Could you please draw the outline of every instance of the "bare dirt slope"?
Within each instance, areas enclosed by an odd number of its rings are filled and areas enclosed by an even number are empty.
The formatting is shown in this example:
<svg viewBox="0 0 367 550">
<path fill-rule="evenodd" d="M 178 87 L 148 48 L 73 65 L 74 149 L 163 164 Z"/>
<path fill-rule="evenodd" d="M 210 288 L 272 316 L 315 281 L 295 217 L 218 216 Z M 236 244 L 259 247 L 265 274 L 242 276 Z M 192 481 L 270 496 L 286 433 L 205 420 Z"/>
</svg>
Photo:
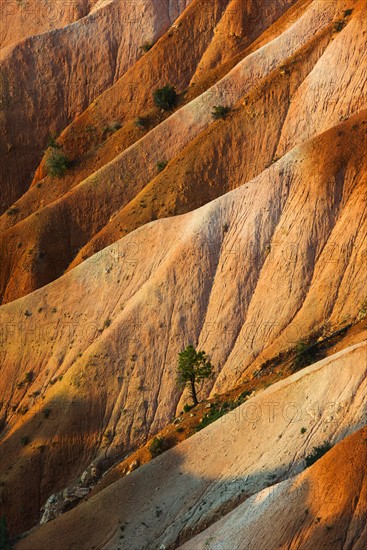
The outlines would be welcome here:
<svg viewBox="0 0 367 550">
<path fill-rule="evenodd" d="M 271 550 L 275 548 L 302 549 L 307 550 L 317 548 L 342 548 L 349 547 L 360 550 L 367 546 L 367 482 L 366 469 L 367 447 L 367 430 L 364 428 L 338 444 L 314 465 L 303 473 L 255 495 L 208 529 L 179 548 L 183 550 L 229 550 L 250 548 L 256 550 Z"/>
<path fill-rule="evenodd" d="M 131 122 L 128 141 L 125 126 L 94 151 L 101 159 L 96 163 L 95 155 L 61 181 L 47 178 L 33 187 L 1 220 L 4 230 L 1 239 L 6 261 L 0 283 L 3 302 L 13 300 L 49 282 L 130 231 L 154 219 L 182 213 L 202 205 L 259 174 L 294 145 L 290 120 L 299 128 L 308 120 L 306 139 L 350 117 L 367 105 L 365 83 L 359 71 L 352 68 L 363 66 L 364 38 L 360 30 L 363 26 L 363 14 L 357 7 L 351 17 L 345 19 L 346 26 L 341 33 L 334 33 L 333 26 L 334 11 L 321 11 L 322 17 L 316 18 L 320 10 L 311 5 L 299 19 L 288 21 L 288 30 L 243 59 L 218 83 L 139 139 L 139 130 Z M 228 119 L 213 124 L 211 109 L 217 103 L 232 105 L 233 111 Z M 321 100 L 323 107 L 322 127 L 318 125 L 312 109 L 317 109 Z M 163 174 L 157 175 L 157 162 L 170 160 Z M 100 99 L 100 106 L 111 103 L 110 95 L 104 94 Z M 337 84 L 329 82 L 329 73 L 338 74 Z M 99 203 L 98 217 L 89 205 L 93 203 Z M 67 137 L 73 135 L 72 128 L 65 137 L 67 150 L 71 145 Z M 353 42 L 356 35 L 361 38 L 357 48 Z M 128 148 L 129 139 L 139 140 Z M 159 50 L 161 42 L 147 56 Z M 102 129 L 101 122 L 90 127 Z M 121 105 L 125 105 L 124 96 L 119 96 Z M 289 118 L 290 111 L 295 111 L 295 117 Z M 345 56 L 345 66 L 339 61 Z M 193 4 L 189 14 L 195 13 Z M 150 100 L 152 89 L 148 86 Z"/>
<path fill-rule="evenodd" d="M 215 396 L 259 375 L 274 358 L 366 318 L 367 145 L 366 76 L 363 70 L 366 51 L 365 0 L 229 1 L 110 0 L 88 3 L 77 2 L 86 15 L 73 23 L 58 19 L 54 30 L 29 28 L 23 39 L 0 50 L 1 77 L 0 147 L 6 152 L 2 166 L 2 197 L 8 206 L 29 186 L 29 173 L 38 165 L 49 132 L 65 128 L 58 144 L 73 163 L 63 179 L 45 176 L 45 158 L 39 166 L 31 187 L 1 218 L 0 394 L 0 516 L 5 513 L 12 536 L 38 523 L 41 507 L 52 494 L 72 484 L 94 460 L 106 468 L 143 445 L 179 413 L 188 396 L 176 387 L 177 355 L 189 342 L 207 351 L 215 368 L 214 378 L 201 386 L 198 397 Z M 264 425 L 259 432 L 228 417 L 229 431 L 219 422 L 128 477 L 108 487 L 73 512 L 32 534 L 30 550 L 38 550 L 48 537 L 69 547 L 117 549 L 126 535 L 129 547 L 184 543 L 177 538 L 181 526 L 189 538 L 243 498 L 300 471 L 306 454 L 327 437 L 334 444 L 365 423 L 365 346 L 359 343 L 263 392 L 283 404 L 291 397 L 298 406 L 305 406 L 310 424 L 294 426 L 286 417 Z M 163 113 L 152 105 L 152 90 L 170 81 L 181 92 L 176 110 Z M 105 513 L 122 487 L 122 503 L 132 500 L 125 535 L 117 524 L 122 518 L 120 505 Z M 221 500 L 236 472 L 245 485 Z M 225 119 L 213 121 L 212 109 L 219 105 L 231 108 Z M 247 448 L 240 437 L 229 443 L 226 438 L 244 429 Z M 137 116 L 148 116 L 149 124 L 143 129 L 134 123 Z M 188 466 L 188 475 L 177 475 L 177 460 Z M 325 403 L 342 403 L 330 416 Z M 146 39 L 152 46 L 144 55 L 140 47 Z M 250 411 L 260 395 L 240 409 Z M 161 173 L 156 163 L 169 162 Z M 209 453 L 217 445 L 215 461 Z"/>
<path fill-rule="evenodd" d="M 152 550 L 162 548 L 176 548 L 178 542 L 187 539 L 243 500 L 284 479 L 291 478 L 305 467 L 304 460 L 316 446 L 328 442 L 332 446 L 365 423 L 367 382 L 366 341 L 328 358 L 272 386 L 194 436 L 99 493 L 70 512 L 35 531 L 15 548 L 31 550 L 42 547 L 50 540 L 55 541 L 55 548 L 110 549 Z M 288 495 L 297 482 L 293 479 L 279 486 L 275 485 L 274 492 L 283 491 L 282 505 L 286 510 Z M 362 474 L 358 469 L 358 464 L 365 471 L 365 454 L 356 458 L 357 473 L 348 467 L 344 470 L 356 475 L 355 484 L 361 491 Z M 243 507 L 257 513 L 257 498 L 255 497 L 233 513 L 241 527 Z M 340 514 L 351 498 L 345 495 L 344 499 L 340 498 L 334 507 Z M 230 549 L 231 540 L 241 540 L 240 533 L 234 529 L 233 534 L 225 539 Z M 319 485 L 332 481 L 332 476 L 324 478 L 328 467 L 323 467 Z M 302 505 L 303 490 L 295 515 L 306 515 Z M 299 480 L 302 489 L 302 478 L 306 493 L 309 474 L 305 472 Z M 356 444 L 365 450 L 366 443 L 359 433 Z M 309 504 L 309 517 L 313 517 L 318 505 Z M 320 512 L 324 529 L 325 515 Z M 213 533 L 221 533 L 221 525 Z M 276 506 L 269 512 L 276 515 Z M 289 532 L 279 531 L 286 538 Z M 193 543 L 189 548 L 201 548 Z M 285 510 L 284 521 L 289 521 Z M 273 490 L 264 493 L 271 496 Z M 221 521 L 227 527 L 226 518 Z M 227 530 L 233 529 L 230 523 Z"/>
<path fill-rule="evenodd" d="M 7 227 L 41 209 L 50 202 L 55 200 L 110 161 L 133 141 L 139 139 L 144 134 L 131 124 L 127 131 L 124 125 L 121 131 L 126 138 L 119 142 L 113 136 L 104 143 L 107 128 L 117 122 L 123 123 L 135 116 L 143 113 L 146 108 L 152 105 L 152 90 L 169 81 L 176 85 L 178 90 L 183 90 L 189 84 L 203 54 L 213 38 L 213 32 L 226 6 L 226 2 L 219 1 L 209 5 L 209 11 L 203 11 L 201 3 L 194 2 L 170 31 L 121 78 L 87 110 L 85 114 L 77 119 L 61 138 L 64 143 L 64 149 L 70 159 L 77 159 L 82 152 L 88 151 L 88 147 L 99 145 L 96 151 L 80 165 L 80 160 L 65 181 L 54 180 L 43 182 L 41 187 L 33 186 L 31 192 L 13 206 L 3 218 L 2 227 Z M 103 224 L 108 222 L 110 216 L 121 204 L 121 196 L 117 193 L 111 202 L 111 194 L 104 199 L 110 206 L 106 216 L 101 210 L 99 224 L 97 228 L 92 224 L 82 241 L 73 243 L 73 248 L 66 251 L 66 255 L 59 252 L 59 259 L 63 266 L 58 266 L 56 272 L 52 261 L 48 262 L 48 255 L 44 256 L 45 269 L 40 273 L 37 265 L 32 265 L 33 274 L 27 282 L 21 280 L 17 286 L 23 292 L 28 292 L 55 278 L 68 266 L 78 250 Z M 18 249 L 13 250 L 9 240 L 10 236 L 4 235 L 6 251 L 5 257 L 9 258 L 20 267 L 18 275 L 13 270 L 12 279 L 23 278 Z M 281 14 L 281 9 L 272 10 L 261 22 L 256 23 L 257 34 Z M 32 248 L 32 237 L 23 225 L 16 230 L 21 240 L 27 248 Z M 135 168 L 145 155 L 144 150 L 155 137 L 150 135 L 138 152 L 138 160 L 134 154 L 131 162 Z M 42 215 L 38 223 L 38 233 L 42 232 L 45 241 L 50 243 L 54 241 L 48 233 L 46 221 Z M 149 178 L 156 174 L 156 162 L 163 159 L 157 158 L 153 163 L 148 174 L 144 174 L 143 178 Z M 85 221 L 91 223 L 89 217 L 90 209 L 80 203 Z M 196 28 L 194 48 L 190 39 L 192 28 Z M 6 294 L 6 300 L 15 299 L 20 293 Z M 167 131 L 163 128 L 163 140 L 167 140 Z M 100 191 L 107 192 L 107 187 L 103 185 Z M 126 166 L 123 170 L 125 178 L 128 172 Z M 133 183 L 135 188 L 137 174 L 135 174 Z M 28 219 L 30 225 L 34 227 L 34 221 Z M 288 4 L 284 1 L 283 12 Z M 172 137 L 173 144 L 177 138 Z M 48 278 L 45 282 L 45 272 Z"/>
<path fill-rule="evenodd" d="M 212 40 L 212 33 L 200 31 L 204 23 L 200 6 L 194 3 L 183 13 L 172 36 L 167 34 L 107 92 L 67 129 L 60 139 L 66 154 L 76 162 L 62 180 L 47 177 L 38 182 L 2 217 L 4 255 L 12 265 L 10 286 L 5 268 L 1 283 L 2 302 L 13 300 L 49 282 L 84 259 L 133 229 L 153 219 L 182 213 L 197 207 L 254 177 L 278 158 L 279 137 L 284 124 L 288 124 L 288 112 L 299 89 L 316 67 L 323 66 L 326 53 L 329 67 L 333 64 L 336 72 L 342 52 L 352 52 L 338 83 L 344 90 L 344 106 L 335 111 L 335 98 L 322 91 L 330 88 L 329 82 L 320 79 L 301 89 L 315 106 L 321 96 L 323 107 L 322 130 L 342 121 L 366 106 L 364 83 L 354 65 L 360 66 L 364 48 L 364 36 L 359 30 L 363 25 L 363 12 L 356 7 L 354 13 L 342 20 L 348 23 L 341 33 L 334 32 L 336 17 L 343 17 L 341 6 L 333 10 L 329 5 L 299 2 L 299 18 L 287 12 L 272 27 L 272 33 L 253 45 L 254 50 L 245 47 L 240 59 L 228 73 L 196 98 L 163 122 L 154 110 L 151 131 L 143 131 L 135 126 L 134 119 L 152 105 L 152 90 L 170 80 L 181 91 L 188 85 L 196 66 Z M 214 123 L 210 112 L 215 104 L 226 104 L 234 109 L 228 120 Z M 193 26 L 199 29 L 194 51 L 188 51 L 187 33 Z M 68 239 L 62 239 L 63 232 L 54 233 L 53 226 L 70 226 Z M 106 130 L 118 120 L 123 127 L 112 135 Z M 157 162 L 170 161 L 163 173 L 158 175 Z M 310 126 L 310 135 L 316 135 L 320 130 L 316 119 Z M 219 7 L 210 14 L 214 26 L 221 13 Z M 97 219 L 89 206 L 93 201 L 100 205 Z M 360 46 L 354 49 L 347 44 L 360 36 Z M 41 265 L 37 255 L 29 251 L 39 249 L 44 253 Z M 179 60 L 172 55 L 172 43 L 177 43 Z M 296 126 L 306 113 L 297 112 Z M 137 86 L 142 79 L 145 85 L 142 91 Z M 270 23 L 276 16 L 272 14 L 267 17 Z M 57 261 L 52 253 L 57 249 Z"/>
<path fill-rule="evenodd" d="M 202 395 L 228 389 L 255 370 L 256 366 L 314 333 L 316 337 L 358 317 L 363 310 L 365 287 L 365 263 L 363 237 L 366 229 L 364 159 L 350 140 L 357 128 L 331 139 L 327 133 L 293 150 L 255 179 L 194 212 L 145 225 L 74 269 L 53 283 L 23 298 L 1 307 L 3 376 L 2 383 L 2 419 L 6 423 L 2 445 L 4 472 L 11 465 L 14 486 L 24 478 L 26 463 L 42 473 L 42 482 L 33 475 L 24 491 L 12 497 L 24 503 L 34 519 L 43 498 L 75 476 L 82 464 L 88 464 L 95 455 L 110 457 L 126 452 L 142 443 L 171 419 L 181 398 L 176 382 L 176 355 L 190 341 L 209 352 L 216 367 L 215 384 L 204 387 Z M 54 422 L 40 421 L 44 408 L 57 411 Z M 31 436 L 34 444 L 21 450 L 21 438 Z M 35 489 L 40 496 L 37 504 L 26 496 Z M 13 510 L 15 525 L 22 525 L 23 516 Z M 63 462 L 62 474 L 54 468 Z M 102 437 L 106 432 L 114 434 L 111 439 Z M 309 177 L 315 164 L 319 171 Z M 19 460 L 14 464 L 14 454 L 19 453 Z"/>
<path fill-rule="evenodd" d="M 1 212 L 13 203 L 28 187 L 51 134 L 57 134 L 78 115 L 100 94 L 117 80 L 142 54 L 141 46 L 146 40 L 155 41 L 168 29 L 190 0 L 180 0 L 176 2 L 169 0 L 140 0 L 134 1 L 108 0 L 97 4 L 87 16 L 72 24 L 26 38 L 0 51 L 1 80 L 0 85 L 0 121 L 0 149 L 2 156 L 0 177 L 2 188 L 0 208 Z M 77 4 L 83 5 L 83 0 L 78 0 Z"/>
<path fill-rule="evenodd" d="M 29 36 L 38 35 L 47 31 L 65 26 L 86 16 L 96 4 L 101 3 L 100 0 L 79 0 L 75 1 L 55 0 L 51 2 L 47 0 L 0 0 L 0 48 L 4 48 L 21 40 Z"/>
</svg>

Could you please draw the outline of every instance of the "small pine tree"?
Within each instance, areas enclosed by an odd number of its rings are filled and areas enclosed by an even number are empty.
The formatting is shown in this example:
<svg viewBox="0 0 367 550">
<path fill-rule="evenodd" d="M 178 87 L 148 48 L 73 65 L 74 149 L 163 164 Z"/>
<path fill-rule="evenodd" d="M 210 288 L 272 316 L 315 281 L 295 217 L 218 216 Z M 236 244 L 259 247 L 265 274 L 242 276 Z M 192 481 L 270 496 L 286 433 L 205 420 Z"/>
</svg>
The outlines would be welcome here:
<svg viewBox="0 0 367 550">
<path fill-rule="evenodd" d="M 166 84 L 163 88 L 155 90 L 153 93 L 153 99 L 156 106 L 166 111 L 172 110 L 175 106 L 177 102 L 177 93 L 174 87 Z"/>
<path fill-rule="evenodd" d="M 9 535 L 8 531 L 5 517 L 3 516 L 0 520 L 0 549 L 3 550 L 11 550 Z"/>
<path fill-rule="evenodd" d="M 181 388 L 188 386 L 194 405 L 198 404 L 196 385 L 198 381 L 210 378 L 213 376 L 213 367 L 209 359 L 204 351 L 196 351 L 192 345 L 188 345 L 186 349 L 179 353 L 178 366 L 178 383 Z"/>
</svg>

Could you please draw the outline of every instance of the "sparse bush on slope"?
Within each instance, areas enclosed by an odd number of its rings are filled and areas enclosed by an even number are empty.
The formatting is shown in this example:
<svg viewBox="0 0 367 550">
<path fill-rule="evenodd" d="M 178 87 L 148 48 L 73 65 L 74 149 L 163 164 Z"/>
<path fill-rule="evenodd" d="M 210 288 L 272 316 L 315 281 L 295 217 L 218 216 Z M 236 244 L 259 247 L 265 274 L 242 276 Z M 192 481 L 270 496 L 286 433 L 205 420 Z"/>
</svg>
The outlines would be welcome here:
<svg viewBox="0 0 367 550">
<path fill-rule="evenodd" d="M 153 458 L 159 455 L 165 451 L 167 447 L 165 439 L 161 437 L 157 436 L 153 440 L 150 445 L 149 448 L 150 453 Z"/>
<path fill-rule="evenodd" d="M 225 118 L 230 111 L 230 108 L 225 106 L 215 106 L 213 107 L 212 116 L 214 120 L 216 120 Z"/>
<path fill-rule="evenodd" d="M 177 93 L 174 87 L 169 85 L 167 85 L 162 88 L 158 89 L 153 92 L 153 99 L 156 106 L 166 111 L 170 111 L 176 106 L 177 102 Z"/>
<path fill-rule="evenodd" d="M 49 175 L 53 177 L 62 177 L 68 168 L 70 164 L 68 159 L 59 149 L 52 148 L 50 153 L 46 161 L 46 167 Z"/>
<path fill-rule="evenodd" d="M 327 442 L 325 441 L 322 445 L 314 447 L 311 453 L 305 458 L 307 468 L 313 464 L 318 460 L 331 449 L 331 445 Z"/>
</svg>

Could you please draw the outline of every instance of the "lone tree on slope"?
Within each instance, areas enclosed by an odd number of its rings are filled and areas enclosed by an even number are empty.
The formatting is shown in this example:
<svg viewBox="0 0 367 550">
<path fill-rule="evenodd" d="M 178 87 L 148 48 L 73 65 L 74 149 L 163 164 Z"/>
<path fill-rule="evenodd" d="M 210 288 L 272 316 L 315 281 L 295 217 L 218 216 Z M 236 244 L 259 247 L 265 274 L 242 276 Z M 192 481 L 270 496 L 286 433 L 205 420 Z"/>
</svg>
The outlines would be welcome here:
<svg viewBox="0 0 367 550">
<path fill-rule="evenodd" d="M 209 359 L 204 351 L 196 351 L 192 345 L 188 345 L 186 349 L 179 353 L 178 366 L 178 382 L 181 388 L 187 386 L 193 401 L 194 406 L 198 404 L 196 388 L 196 383 L 201 380 L 207 379 L 213 377 L 213 367 Z"/>
</svg>

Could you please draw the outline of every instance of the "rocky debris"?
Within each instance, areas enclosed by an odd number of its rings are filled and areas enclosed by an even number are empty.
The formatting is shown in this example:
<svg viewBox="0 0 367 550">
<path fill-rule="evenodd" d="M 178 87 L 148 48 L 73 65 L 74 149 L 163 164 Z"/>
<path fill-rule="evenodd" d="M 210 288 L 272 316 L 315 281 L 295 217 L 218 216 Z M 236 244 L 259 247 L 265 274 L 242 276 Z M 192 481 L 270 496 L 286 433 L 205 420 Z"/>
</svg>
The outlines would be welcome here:
<svg viewBox="0 0 367 550">
<path fill-rule="evenodd" d="M 86 496 L 97 483 L 101 476 L 101 470 L 98 464 L 93 463 L 81 474 L 79 483 L 68 487 L 57 493 L 50 496 L 41 510 L 42 514 L 40 524 L 44 524 L 61 515 L 75 506 Z"/>
<path fill-rule="evenodd" d="M 100 467 L 93 463 L 81 474 L 80 480 L 81 484 L 85 487 L 91 487 L 95 485 L 98 480 L 101 476 L 101 474 Z"/>
<path fill-rule="evenodd" d="M 90 491 L 91 487 L 86 487 L 79 485 L 71 486 L 57 493 L 50 496 L 41 510 L 42 514 L 40 521 L 40 525 L 47 523 L 77 505 Z"/>
<path fill-rule="evenodd" d="M 128 471 L 127 469 L 126 475 L 130 474 L 133 471 L 137 469 L 140 465 L 140 464 L 139 460 L 134 460 L 129 466 Z"/>
</svg>

